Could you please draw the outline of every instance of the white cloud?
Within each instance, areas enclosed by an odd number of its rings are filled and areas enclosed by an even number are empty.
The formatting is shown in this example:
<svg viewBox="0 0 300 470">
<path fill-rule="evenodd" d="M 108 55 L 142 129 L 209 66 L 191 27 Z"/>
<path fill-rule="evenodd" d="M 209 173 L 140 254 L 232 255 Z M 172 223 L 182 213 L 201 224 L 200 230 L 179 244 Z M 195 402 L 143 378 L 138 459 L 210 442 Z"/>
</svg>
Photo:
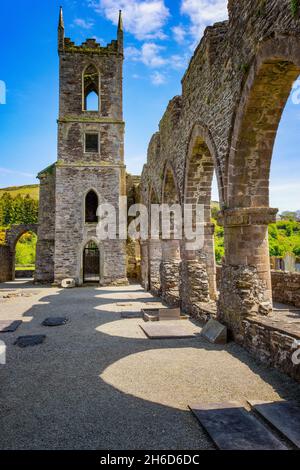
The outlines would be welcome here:
<svg viewBox="0 0 300 470">
<path fill-rule="evenodd" d="M 125 48 L 125 58 L 138 62 L 142 62 L 146 66 L 150 68 L 159 68 L 167 66 L 171 67 L 173 69 L 178 70 L 186 68 L 188 60 L 188 56 L 184 54 L 185 55 L 178 55 L 176 54 L 169 57 L 163 57 L 162 53 L 165 49 L 165 47 L 156 44 L 151 42 L 152 43 L 144 43 L 140 49 L 132 46 Z"/>
<path fill-rule="evenodd" d="M 172 30 L 175 41 L 179 44 L 183 44 L 185 41 L 187 33 L 186 29 L 181 25 L 180 25 L 173 27 Z"/>
<path fill-rule="evenodd" d="M 11 169 L 0 167 L 0 174 L 1 176 L 10 175 L 25 177 L 30 178 L 34 178 L 36 175 L 29 173 L 17 171 Z"/>
<path fill-rule="evenodd" d="M 88 21 L 84 19 L 80 18 L 76 18 L 73 23 L 73 25 L 74 25 L 87 30 L 91 29 L 94 25 L 94 22 L 92 21 Z"/>
<path fill-rule="evenodd" d="M 130 59 L 134 61 L 138 61 L 151 68 L 161 67 L 167 64 L 167 60 L 161 56 L 161 53 L 165 48 L 156 44 L 151 42 L 152 43 L 144 43 L 140 49 L 131 46 L 125 49 L 125 57 Z"/>
<path fill-rule="evenodd" d="M 118 24 L 118 10 L 122 10 L 123 14 L 124 28 L 138 39 L 141 40 L 154 38 L 163 39 L 166 37 L 163 31 L 163 28 L 167 21 L 170 15 L 169 9 L 166 6 L 164 0 L 90 0 L 88 4 L 115 24 Z"/>
<path fill-rule="evenodd" d="M 167 83 L 166 75 L 160 72 L 156 71 L 151 75 L 151 80 L 154 85 L 159 86 Z"/>
<path fill-rule="evenodd" d="M 202 36 L 206 26 L 211 25 L 216 22 L 225 20 L 228 16 L 227 7 L 227 0 L 182 0 L 181 7 L 181 14 L 189 16 L 191 24 L 189 32 L 194 41 L 192 46 L 196 45 Z"/>
</svg>

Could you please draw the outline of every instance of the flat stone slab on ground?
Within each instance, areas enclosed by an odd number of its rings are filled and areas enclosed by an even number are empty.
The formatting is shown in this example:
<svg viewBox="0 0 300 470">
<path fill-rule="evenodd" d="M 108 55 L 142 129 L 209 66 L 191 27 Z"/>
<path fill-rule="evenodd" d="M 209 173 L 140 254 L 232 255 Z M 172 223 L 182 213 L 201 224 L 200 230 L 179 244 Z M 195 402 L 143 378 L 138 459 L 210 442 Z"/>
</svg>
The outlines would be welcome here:
<svg viewBox="0 0 300 470">
<path fill-rule="evenodd" d="M 287 447 L 260 422 L 245 409 L 242 404 L 234 402 L 226 403 L 192 405 L 189 407 L 200 423 L 220 450 L 287 450 Z"/>
<path fill-rule="evenodd" d="M 1 320 L 0 323 L 0 333 L 10 333 L 15 332 L 18 328 L 23 322 L 20 320 L 13 321 L 11 320 Z"/>
<path fill-rule="evenodd" d="M 211 319 L 204 327 L 202 331 L 201 335 L 211 343 L 214 344 L 221 344 L 223 345 L 227 343 L 227 328 L 216 320 Z"/>
<path fill-rule="evenodd" d="M 138 319 L 142 318 L 142 313 L 140 312 L 121 312 L 121 318 L 126 319 Z"/>
<path fill-rule="evenodd" d="M 260 415 L 270 424 L 283 436 L 300 449 L 300 408 L 296 403 L 285 401 L 274 402 L 252 401 L 248 401 L 253 410 L 257 412 Z"/>
<path fill-rule="evenodd" d="M 171 309 L 166 308 L 164 309 L 159 309 L 159 321 L 165 321 L 180 320 L 181 312 L 179 308 Z"/>
<path fill-rule="evenodd" d="M 180 323 L 177 325 L 170 325 L 172 324 L 157 322 L 159 323 L 147 323 L 143 325 L 140 325 L 141 329 L 142 329 L 149 339 L 171 339 L 190 338 L 194 338 L 196 335 L 188 328 Z"/>
<path fill-rule="evenodd" d="M 45 319 L 42 324 L 44 326 L 51 327 L 62 326 L 67 324 L 69 320 L 68 318 L 64 317 L 52 317 Z"/>
<path fill-rule="evenodd" d="M 33 346 L 35 346 L 41 344 L 45 341 L 46 337 L 45 335 L 33 335 L 31 336 L 22 336 L 17 339 L 14 344 L 22 348 Z"/>
<path fill-rule="evenodd" d="M 161 308 L 146 308 L 142 309 L 142 315 L 145 322 L 171 321 L 184 320 L 188 320 L 190 316 L 184 315 L 182 315 L 179 309 L 173 309 L 163 308 L 159 307 Z M 179 317 L 178 314 L 178 310 L 179 312 Z"/>
</svg>

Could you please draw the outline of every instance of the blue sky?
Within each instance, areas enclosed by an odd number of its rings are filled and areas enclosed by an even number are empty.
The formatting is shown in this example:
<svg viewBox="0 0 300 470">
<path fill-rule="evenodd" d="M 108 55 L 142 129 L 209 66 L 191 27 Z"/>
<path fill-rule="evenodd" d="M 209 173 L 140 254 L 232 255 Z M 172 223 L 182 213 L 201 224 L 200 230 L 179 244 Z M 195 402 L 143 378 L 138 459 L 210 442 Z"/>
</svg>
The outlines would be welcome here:
<svg viewBox="0 0 300 470">
<path fill-rule="evenodd" d="M 58 78 L 57 25 L 59 5 L 63 6 L 67 36 L 80 43 L 88 37 L 96 37 L 103 45 L 116 37 L 116 27 L 119 7 L 123 10 L 125 31 L 124 98 L 124 111 L 126 123 L 126 162 L 129 172 L 139 174 L 146 159 L 147 146 L 152 134 L 157 130 L 159 121 L 170 99 L 181 92 L 181 79 L 192 52 L 202 35 L 205 26 L 227 18 L 226 0 L 16 0 L 12 2 L 0 2 L 0 37 L 2 45 L 0 55 L 0 79 L 6 83 L 7 91 L 6 105 L 0 105 L 0 187 L 35 183 L 37 172 L 56 160 L 56 121 L 58 113 Z M 298 191 L 299 187 L 300 161 L 296 139 L 299 134 L 300 114 L 300 104 L 296 105 L 290 98 L 283 117 L 278 134 L 272 164 L 271 187 L 271 205 L 282 210 L 300 208 Z M 213 199 L 218 199 L 215 184 Z"/>
</svg>

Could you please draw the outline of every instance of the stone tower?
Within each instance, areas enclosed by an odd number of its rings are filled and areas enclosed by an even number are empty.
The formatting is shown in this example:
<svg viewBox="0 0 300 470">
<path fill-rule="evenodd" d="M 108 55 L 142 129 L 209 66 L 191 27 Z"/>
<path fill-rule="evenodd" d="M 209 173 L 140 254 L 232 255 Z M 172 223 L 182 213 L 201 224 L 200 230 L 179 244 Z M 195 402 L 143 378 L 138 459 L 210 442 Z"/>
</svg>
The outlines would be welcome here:
<svg viewBox="0 0 300 470">
<path fill-rule="evenodd" d="M 58 132 L 58 161 L 51 167 L 40 173 L 40 210 L 36 274 L 36 281 L 54 281 L 59 283 L 66 278 L 75 279 L 78 285 L 90 280 L 97 281 L 104 285 L 126 282 L 126 245 L 124 241 L 116 240 L 108 240 L 100 242 L 96 239 L 97 211 L 99 204 L 106 202 L 118 207 L 119 197 L 126 194 L 126 173 L 124 163 L 124 130 L 122 92 L 123 58 L 123 28 L 121 12 L 120 13 L 117 38 L 105 47 L 100 46 L 95 39 L 88 39 L 81 45 L 77 45 L 65 36 L 63 13 L 60 9 L 58 30 L 59 72 L 60 78 Z"/>
</svg>

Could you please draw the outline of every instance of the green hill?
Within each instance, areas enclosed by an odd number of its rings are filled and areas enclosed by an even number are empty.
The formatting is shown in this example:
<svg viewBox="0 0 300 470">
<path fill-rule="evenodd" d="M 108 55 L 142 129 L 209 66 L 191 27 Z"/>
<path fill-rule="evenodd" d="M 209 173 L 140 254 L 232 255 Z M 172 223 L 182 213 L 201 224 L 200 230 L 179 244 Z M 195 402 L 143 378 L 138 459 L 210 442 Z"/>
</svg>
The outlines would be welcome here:
<svg viewBox="0 0 300 470">
<path fill-rule="evenodd" d="M 25 197 L 28 193 L 32 199 L 37 200 L 39 199 L 39 185 L 37 184 L 35 185 L 15 186 L 14 187 L 0 188 L 0 198 L 5 193 L 9 193 L 12 197 L 13 198 L 17 197 L 18 193 Z"/>
</svg>

